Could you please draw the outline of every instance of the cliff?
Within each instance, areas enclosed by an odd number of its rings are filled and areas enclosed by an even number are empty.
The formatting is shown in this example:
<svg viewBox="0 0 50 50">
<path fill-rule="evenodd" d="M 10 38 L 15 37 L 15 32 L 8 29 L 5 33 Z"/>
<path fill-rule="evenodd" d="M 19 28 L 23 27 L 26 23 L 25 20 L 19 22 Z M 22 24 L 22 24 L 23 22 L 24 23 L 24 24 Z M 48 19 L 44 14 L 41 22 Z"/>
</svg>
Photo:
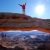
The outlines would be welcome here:
<svg viewBox="0 0 50 50">
<path fill-rule="evenodd" d="M 19 29 L 23 29 L 24 28 L 25 30 L 31 30 L 36 28 L 37 29 L 37 28 L 40 29 L 41 28 L 41 30 L 43 29 L 44 30 L 46 31 L 46 30 L 49 30 L 50 33 L 50 19 L 41 19 L 41 21 L 40 22 L 37 21 L 38 18 L 32 18 L 32 17 L 23 14 L 19 14 L 19 13 L 3 13 L 4 12 L 0 13 L 0 28 L 2 30 L 2 28 L 6 30 L 9 29 L 10 30 L 10 29 L 16 29 L 19 30 Z M 45 29 L 47 29 L 45 30 Z M 41 22 L 42 21 L 42 22 Z"/>
</svg>

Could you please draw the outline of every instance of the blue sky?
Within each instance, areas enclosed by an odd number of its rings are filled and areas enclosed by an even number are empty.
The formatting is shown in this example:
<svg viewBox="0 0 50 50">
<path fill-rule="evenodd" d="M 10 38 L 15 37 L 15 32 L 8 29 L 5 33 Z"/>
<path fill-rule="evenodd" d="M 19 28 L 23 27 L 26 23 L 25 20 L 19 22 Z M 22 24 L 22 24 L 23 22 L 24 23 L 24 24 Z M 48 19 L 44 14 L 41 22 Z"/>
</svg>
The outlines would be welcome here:
<svg viewBox="0 0 50 50">
<path fill-rule="evenodd" d="M 50 19 L 50 1 L 44 0 L 0 0 L 0 12 L 7 12 L 18 13 L 22 13 L 22 9 L 21 8 L 18 4 L 24 4 L 26 1 L 27 6 L 26 4 L 26 15 L 28 15 L 32 17 L 44 18 L 45 19 Z M 45 9 L 46 9 L 43 13 L 42 15 L 38 15 L 35 11 L 36 10 L 34 10 L 36 6 L 41 5 L 43 5 L 44 4 Z"/>
</svg>

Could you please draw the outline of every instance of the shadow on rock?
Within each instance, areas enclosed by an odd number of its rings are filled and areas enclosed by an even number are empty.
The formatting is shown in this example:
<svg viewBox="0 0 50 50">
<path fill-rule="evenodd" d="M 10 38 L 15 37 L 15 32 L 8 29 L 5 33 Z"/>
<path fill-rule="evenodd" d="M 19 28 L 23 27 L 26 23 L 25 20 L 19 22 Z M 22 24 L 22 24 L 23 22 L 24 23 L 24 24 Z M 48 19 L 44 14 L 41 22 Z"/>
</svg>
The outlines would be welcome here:
<svg viewBox="0 0 50 50">
<path fill-rule="evenodd" d="M 1 44 L 0 46 L 0 50 L 24 50 L 24 49 L 17 46 L 16 47 L 12 49 L 13 48 L 9 48 L 3 47 Z"/>
</svg>

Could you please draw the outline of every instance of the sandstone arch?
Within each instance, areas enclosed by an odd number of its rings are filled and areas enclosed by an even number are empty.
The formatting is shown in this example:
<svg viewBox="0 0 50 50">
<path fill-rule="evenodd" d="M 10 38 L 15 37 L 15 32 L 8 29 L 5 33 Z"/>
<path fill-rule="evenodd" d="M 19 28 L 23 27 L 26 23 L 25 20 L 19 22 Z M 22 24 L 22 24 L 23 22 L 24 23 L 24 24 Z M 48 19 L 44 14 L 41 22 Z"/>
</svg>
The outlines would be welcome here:
<svg viewBox="0 0 50 50">
<path fill-rule="evenodd" d="M 26 31 L 33 30 L 37 30 L 46 32 L 50 33 L 50 19 L 41 19 L 44 21 L 41 23 L 37 22 L 37 18 L 32 18 L 29 16 L 22 14 L 11 13 L 3 13 L 5 18 L 1 19 L 0 20 L 0 31 L 15 30 L 20 30 L 24 31 L 22 30 Z M 15 16 L 19 18 L 21 19 L 15 19 L 17 18 L 13 19 L 11 18 Z M 5 15 L 9 14 L 8 15 L 9 18 L 7 20 L 7 16 Z M 2 17 L 1 13 L 0 12 L 0 17 Z"/>
</svg>

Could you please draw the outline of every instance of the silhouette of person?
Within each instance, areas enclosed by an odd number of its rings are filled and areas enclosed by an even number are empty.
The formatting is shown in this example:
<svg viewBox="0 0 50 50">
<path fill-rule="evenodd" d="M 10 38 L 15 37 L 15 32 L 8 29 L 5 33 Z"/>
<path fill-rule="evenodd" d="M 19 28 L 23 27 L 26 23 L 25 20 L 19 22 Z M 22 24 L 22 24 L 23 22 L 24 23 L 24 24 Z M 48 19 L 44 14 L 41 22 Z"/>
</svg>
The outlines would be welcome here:
<svg viewBox="0 0 50 50">
<path fill-rule="evenodd" d="M 19 4 L 22 8 L 23 14 L 25 14 L 25 9 L 26 3 L 22 5 L 20 4 Z"/>
</svg>

